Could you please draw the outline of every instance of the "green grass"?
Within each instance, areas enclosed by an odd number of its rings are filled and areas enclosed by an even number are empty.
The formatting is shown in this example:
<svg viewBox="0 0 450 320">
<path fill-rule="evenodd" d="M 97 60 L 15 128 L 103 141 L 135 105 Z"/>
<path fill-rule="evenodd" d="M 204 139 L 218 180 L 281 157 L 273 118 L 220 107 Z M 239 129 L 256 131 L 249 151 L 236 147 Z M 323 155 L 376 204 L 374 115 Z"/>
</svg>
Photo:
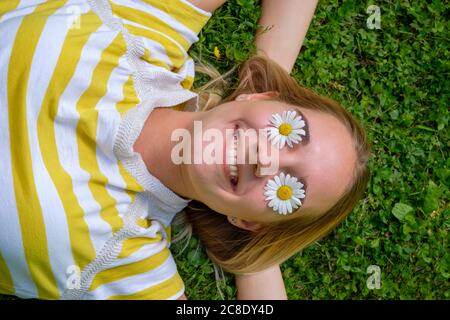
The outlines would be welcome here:
<svg viewBox="0 0 450 320">
<path fill-rule="evenodd" d="M 448 247 L 450 170 L 448 128 L 449 112 L 449 67 L 448 12 L 444 1 L 381 1 L 364 3 L 356 0 L 336 1 L 321 0 L 292 75 L 304 86 L 338 101 L 354 114 L 366 128 L 374 153 L 370 165 L 373 175 L 365 197 L 341 226 L 324 239 L 294 256 L 281 265 L 289 299 L 450 299 L 450 260 Z M 247 58 L 253 49 L 252 41 L 260 13 L 258 0 L 229 0 L 228 4 L 217 10 L 200 35 L 200 41 L 190 50 L 193 54 L 225 71 Z M 186 284 L 186 295 L 191 299 L 221 299 L 216 288 L 213 268 L 194 237 L 181 255 L 180 245 L 173 246 L 179 271 Z M 381 7 L 381 30 L 369 30 L 366 25 L 367 16 L 366 9 L 371 3 Z M 369 290 L 366 285 L 369 265 L 378 265 L 381 269 L 381 289 Z M 226 273 L 226 284 L 223 288 L 225 299 L 234 299 L 236 295 L 233 276 Z M 217 61 L 212 51 L 217 46 L 223 55 Z"/>
</svg>

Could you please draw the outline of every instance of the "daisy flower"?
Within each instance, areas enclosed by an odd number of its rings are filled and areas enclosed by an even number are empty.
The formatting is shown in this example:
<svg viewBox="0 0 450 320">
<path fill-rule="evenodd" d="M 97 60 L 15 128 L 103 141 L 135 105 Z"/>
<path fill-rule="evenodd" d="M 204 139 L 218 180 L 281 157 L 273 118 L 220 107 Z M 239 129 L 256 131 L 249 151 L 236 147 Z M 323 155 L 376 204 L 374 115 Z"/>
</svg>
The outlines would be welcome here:
<svg viewBox="0 0 450 320">
<path fill-rule="evenodd" d="M 307 134 L 303 128 L 305 127 L 305 123 L 301 116 L 297 116 L 296 111 L 284 111 L 281 116 L 277 113 L 272 115 L 270 122 L 274 127 L 267 128 L 269 140 L 272 140 L 272 145 L 277 146 L 280 150 L 287 143 L 290 148 L 292 148 L 294 143 L 296 144 L 303 140 L 302 139 L 301 135 L 305 136 Z"/>
<path fill-rule="evenodd" d="M 302 183 L 298 182 L 296 177 L 291 177 L 289 174 L 285 175 L 282 171 L 279 176 L 275 176 L 274 180 L 270 180 L 266 183 L 264 195 L 266 196 L 265 200 L 269 201 L 267 205 L 280 214 L 286 215 L 287 212 L 292 213 L 293 209 L 295 209 L 302 205 L 301 199 L 305 198 L 305 192 L 303 188 L 304 185 Z"/>
</svg>

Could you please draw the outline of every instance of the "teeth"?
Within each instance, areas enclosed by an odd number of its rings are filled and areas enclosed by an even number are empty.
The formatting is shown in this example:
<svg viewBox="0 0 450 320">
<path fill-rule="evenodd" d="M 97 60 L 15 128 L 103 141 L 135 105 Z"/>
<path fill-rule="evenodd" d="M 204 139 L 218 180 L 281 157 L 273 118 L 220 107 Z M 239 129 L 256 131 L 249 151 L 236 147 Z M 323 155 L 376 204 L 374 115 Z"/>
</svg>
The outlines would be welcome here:
<svg viewBox="0 0 450 320">
<path fill-rule="evenodd" d="M 233 177 L 237 177 L 238 175 L 237 166 L 233 165 L 229 165 L 230 171 L 230 175 Z"/>
<path fill-rule="evenodd" d="M 233 142 L 231 146 L 231 148 L 229 148 L 227 158 L 227 162 L 229 166 L 230 172 L 230 176 L 236 178 L 238 177 L 237 159 L 237 131 L 235 131 L 233 137 Z"/>
</svg>

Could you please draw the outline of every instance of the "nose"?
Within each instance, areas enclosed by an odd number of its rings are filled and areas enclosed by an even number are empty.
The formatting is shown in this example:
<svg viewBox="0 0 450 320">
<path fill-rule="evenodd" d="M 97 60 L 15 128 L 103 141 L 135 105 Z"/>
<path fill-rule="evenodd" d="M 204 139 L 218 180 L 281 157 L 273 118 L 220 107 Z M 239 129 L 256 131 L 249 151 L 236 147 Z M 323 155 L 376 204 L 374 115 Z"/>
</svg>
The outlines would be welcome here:
<svg viewBox="0 0 450 320">
<path fill-rule="evenodd" d="M 271 142 L 266 139 L 259 139 L 257 149 L 257 161 L 254 172 L 255 176 L 259 178 L 262 178 L 266 176 L 270 176 L 277 175 L 279 172 L 281 167 L 285 166 L 287 161 L 286 160 L 288 155 L 285 147 L 281 150 L 274 146 L 273 146 Z"/>
<path fill-rule="evenodd" d="M 256 177 L 261 178 L 265 176 L 262 173 L 262 165 L 260 161 L 258 159 L 258 161 L 255 167 L 255 173 L 254 173 Z"/>
<path fill-rule="evenodd" d="M 272 176 L 277 175 L 281 172 L 289 168 L 294 168 L 299 161 L 299 154 L 300 150 L 295 150 L 286 146 L 281 149 L 276 148 L 269 142 L 266 148 L 264 148 L 264 144 L 258 144 L 257 157 L 257 162 L 254 171 L 255 177 L 262 178 L 266 176 Z"/>
</svg>

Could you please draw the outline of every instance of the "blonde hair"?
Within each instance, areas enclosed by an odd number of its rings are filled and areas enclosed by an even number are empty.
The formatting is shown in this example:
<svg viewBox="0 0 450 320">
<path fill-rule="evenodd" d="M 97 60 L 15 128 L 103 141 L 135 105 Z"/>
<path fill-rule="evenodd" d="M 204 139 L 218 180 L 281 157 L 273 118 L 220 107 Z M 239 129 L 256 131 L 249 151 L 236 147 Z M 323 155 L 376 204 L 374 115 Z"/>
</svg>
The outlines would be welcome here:
<svg viewBox="0 0 450 320">
<path fill-rule="evenodd" d="M 275 62 L 262 55 L 254 55 L 240 66 L 237 86 L 227 95 L 228 86 L 227 78 L 230 74 L 222 76 L 214 69 L 200 64 L 197 70 L 210 76 L 214 80 L 197 89 L 201 110 L 208 110 L 221 103 L 234 100 L 238 95 L 271 91 L 277 92 L 278 96 L 272 99 L 292 105 L 300 106 L 333 115 L 347 128 L 353 139 L 357 156 L 353 179 L 341 197 L 333 207 L 316 218 L 300 215 L 296 218 L 264 225 L 261 229 L 255 232 L 244 230 L 229 223 L 226 216 L 213 211 L 204 204 L 194 201 L 173 221 L 175 225 L 185 225 L 183 232 L 174 238 L 175 242 L 193 233 L 197 234 L 207 254 L 214 264 L 233 274 L 245 274 L 258 272 L 276 264 L 280 264 L 301 250 L 325 236 L 340 224 L 364 194 L 369 178 L 368 159 L 370 155 L 370 148 L 364 131 L 356 119 L 338 103 L 302 87 L 283 69 Z"/>
</svg>

